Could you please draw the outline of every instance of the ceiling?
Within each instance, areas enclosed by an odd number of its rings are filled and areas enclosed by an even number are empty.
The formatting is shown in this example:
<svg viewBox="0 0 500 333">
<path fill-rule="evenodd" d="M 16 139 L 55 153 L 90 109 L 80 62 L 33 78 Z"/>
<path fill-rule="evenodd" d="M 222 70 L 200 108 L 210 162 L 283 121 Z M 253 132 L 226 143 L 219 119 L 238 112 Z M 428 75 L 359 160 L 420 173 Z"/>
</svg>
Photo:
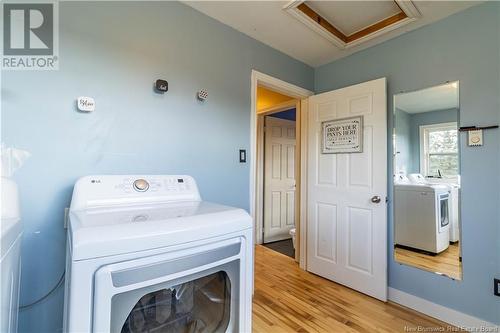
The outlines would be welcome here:
<svg viewBox="0 0 500 333">
<path fill-rule="evenodd" d="M 450 83 L 412 92 L 399 94 L 395 96 L 395 102 L 394 100 L 395 107 L 406 112 L 411 114 L 442 110 L 450 109 L 454 108 L 458 109 L 459 105 L 458 88 L 458 82 L 452 82 Z"/>
<path fill-rule="evenodd" d="M 341 58 L 433 22 L 480 3 L 480 1 L 423 1 L 413 1 L 421 15 L 418 19 L 379 36 L 352 47 L 343 49 L 337 46 L 326 38 L 306 25 L 283 9 L 290 1 L 186 1 L 185 3 L 195 9 L 243 33 L 311 66 L 316 67 Z M 358 31 L 370 23 L 385 18 L 388 12 L 396 12 L 395 2 L 391 0 L 374 0 L 372 1 L 307 1 L 307 5 L 321 13 L 325 19 L 334 21 L 336 26 L 346 34 Z"/>
<path fill-rule="evenodd" d="M 263 110 L 282 103 L 289 101 L 294 100 L 294 98 L 279 93 L 260 86 L 257 86 L 257 111 Z"/>
</svg>

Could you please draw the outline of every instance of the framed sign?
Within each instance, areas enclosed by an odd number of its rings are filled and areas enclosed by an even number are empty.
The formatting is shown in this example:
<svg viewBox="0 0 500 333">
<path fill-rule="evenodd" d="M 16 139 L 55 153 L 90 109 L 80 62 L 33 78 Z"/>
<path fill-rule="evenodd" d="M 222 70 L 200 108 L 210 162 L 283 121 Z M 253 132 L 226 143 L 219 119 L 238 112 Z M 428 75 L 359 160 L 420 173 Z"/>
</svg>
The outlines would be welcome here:
<svg viewBox="0 0 500 333">
<path fill-rule="evenodd" d="M 322 154 L 349 153 L 359 153 L 363 151 L 363 116 L 357 116 L 348 118 L 338 119 L 322 122 Z"/>
</svg>

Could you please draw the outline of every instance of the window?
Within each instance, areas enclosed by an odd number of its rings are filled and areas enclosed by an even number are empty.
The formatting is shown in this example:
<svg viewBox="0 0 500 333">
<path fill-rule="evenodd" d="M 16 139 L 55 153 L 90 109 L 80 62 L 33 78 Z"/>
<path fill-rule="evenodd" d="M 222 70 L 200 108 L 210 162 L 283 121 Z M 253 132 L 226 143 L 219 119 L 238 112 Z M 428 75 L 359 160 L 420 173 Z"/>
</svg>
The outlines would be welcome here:
<svg viewBox="0 0 500 333">
<path fill-rule="evenodd" d="M 421 172 L 426 176 L 431 176 L 456 177 L 459 173 L 458 150 L 458 146 L 457 123 L 448 123 L 420 126 L 420 162 Z"/>
</svg>

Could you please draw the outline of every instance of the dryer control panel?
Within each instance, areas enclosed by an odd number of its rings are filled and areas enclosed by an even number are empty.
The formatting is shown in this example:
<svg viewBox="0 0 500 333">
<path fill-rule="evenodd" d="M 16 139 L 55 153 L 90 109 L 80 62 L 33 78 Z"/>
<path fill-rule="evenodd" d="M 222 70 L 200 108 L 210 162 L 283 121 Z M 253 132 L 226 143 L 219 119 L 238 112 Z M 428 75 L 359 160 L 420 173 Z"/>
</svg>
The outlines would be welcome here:
<svg viewBox="0 0 500 333">
<path fill-rule="evenodd" d="M 96 175 L 94 176 L 87 176 L 79 179 L 75 186 L 71 206 L 71 210 L 122 204 L 145 203 L 173 202 L 184 201 L 200 201 L 201 199 L 195 180 L 191 176 L 183 175 Z"/>
</svg>

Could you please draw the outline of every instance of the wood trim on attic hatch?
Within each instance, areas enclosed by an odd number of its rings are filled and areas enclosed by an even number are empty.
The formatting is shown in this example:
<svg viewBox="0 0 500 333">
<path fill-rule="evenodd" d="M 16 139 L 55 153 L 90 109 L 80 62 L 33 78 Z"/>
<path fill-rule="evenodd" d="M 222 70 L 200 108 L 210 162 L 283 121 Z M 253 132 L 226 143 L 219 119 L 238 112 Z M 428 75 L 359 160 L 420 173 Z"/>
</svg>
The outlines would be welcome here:
<svg viewBox="0 0 500 333">
<path fill-rule="evenodd" d="M 397 2 L 396 3 L 401 12 L 373 24 L 365 28 L 350 35 L 346 35 L 329 22 L 304 2 L 299 5 L 296 8 L 315 22 L 332 34 L 347 44 L 362 38 L 375 32 L 383 29 L 407 18 L 409 16 L 402 10 Z"/>
</svg>

